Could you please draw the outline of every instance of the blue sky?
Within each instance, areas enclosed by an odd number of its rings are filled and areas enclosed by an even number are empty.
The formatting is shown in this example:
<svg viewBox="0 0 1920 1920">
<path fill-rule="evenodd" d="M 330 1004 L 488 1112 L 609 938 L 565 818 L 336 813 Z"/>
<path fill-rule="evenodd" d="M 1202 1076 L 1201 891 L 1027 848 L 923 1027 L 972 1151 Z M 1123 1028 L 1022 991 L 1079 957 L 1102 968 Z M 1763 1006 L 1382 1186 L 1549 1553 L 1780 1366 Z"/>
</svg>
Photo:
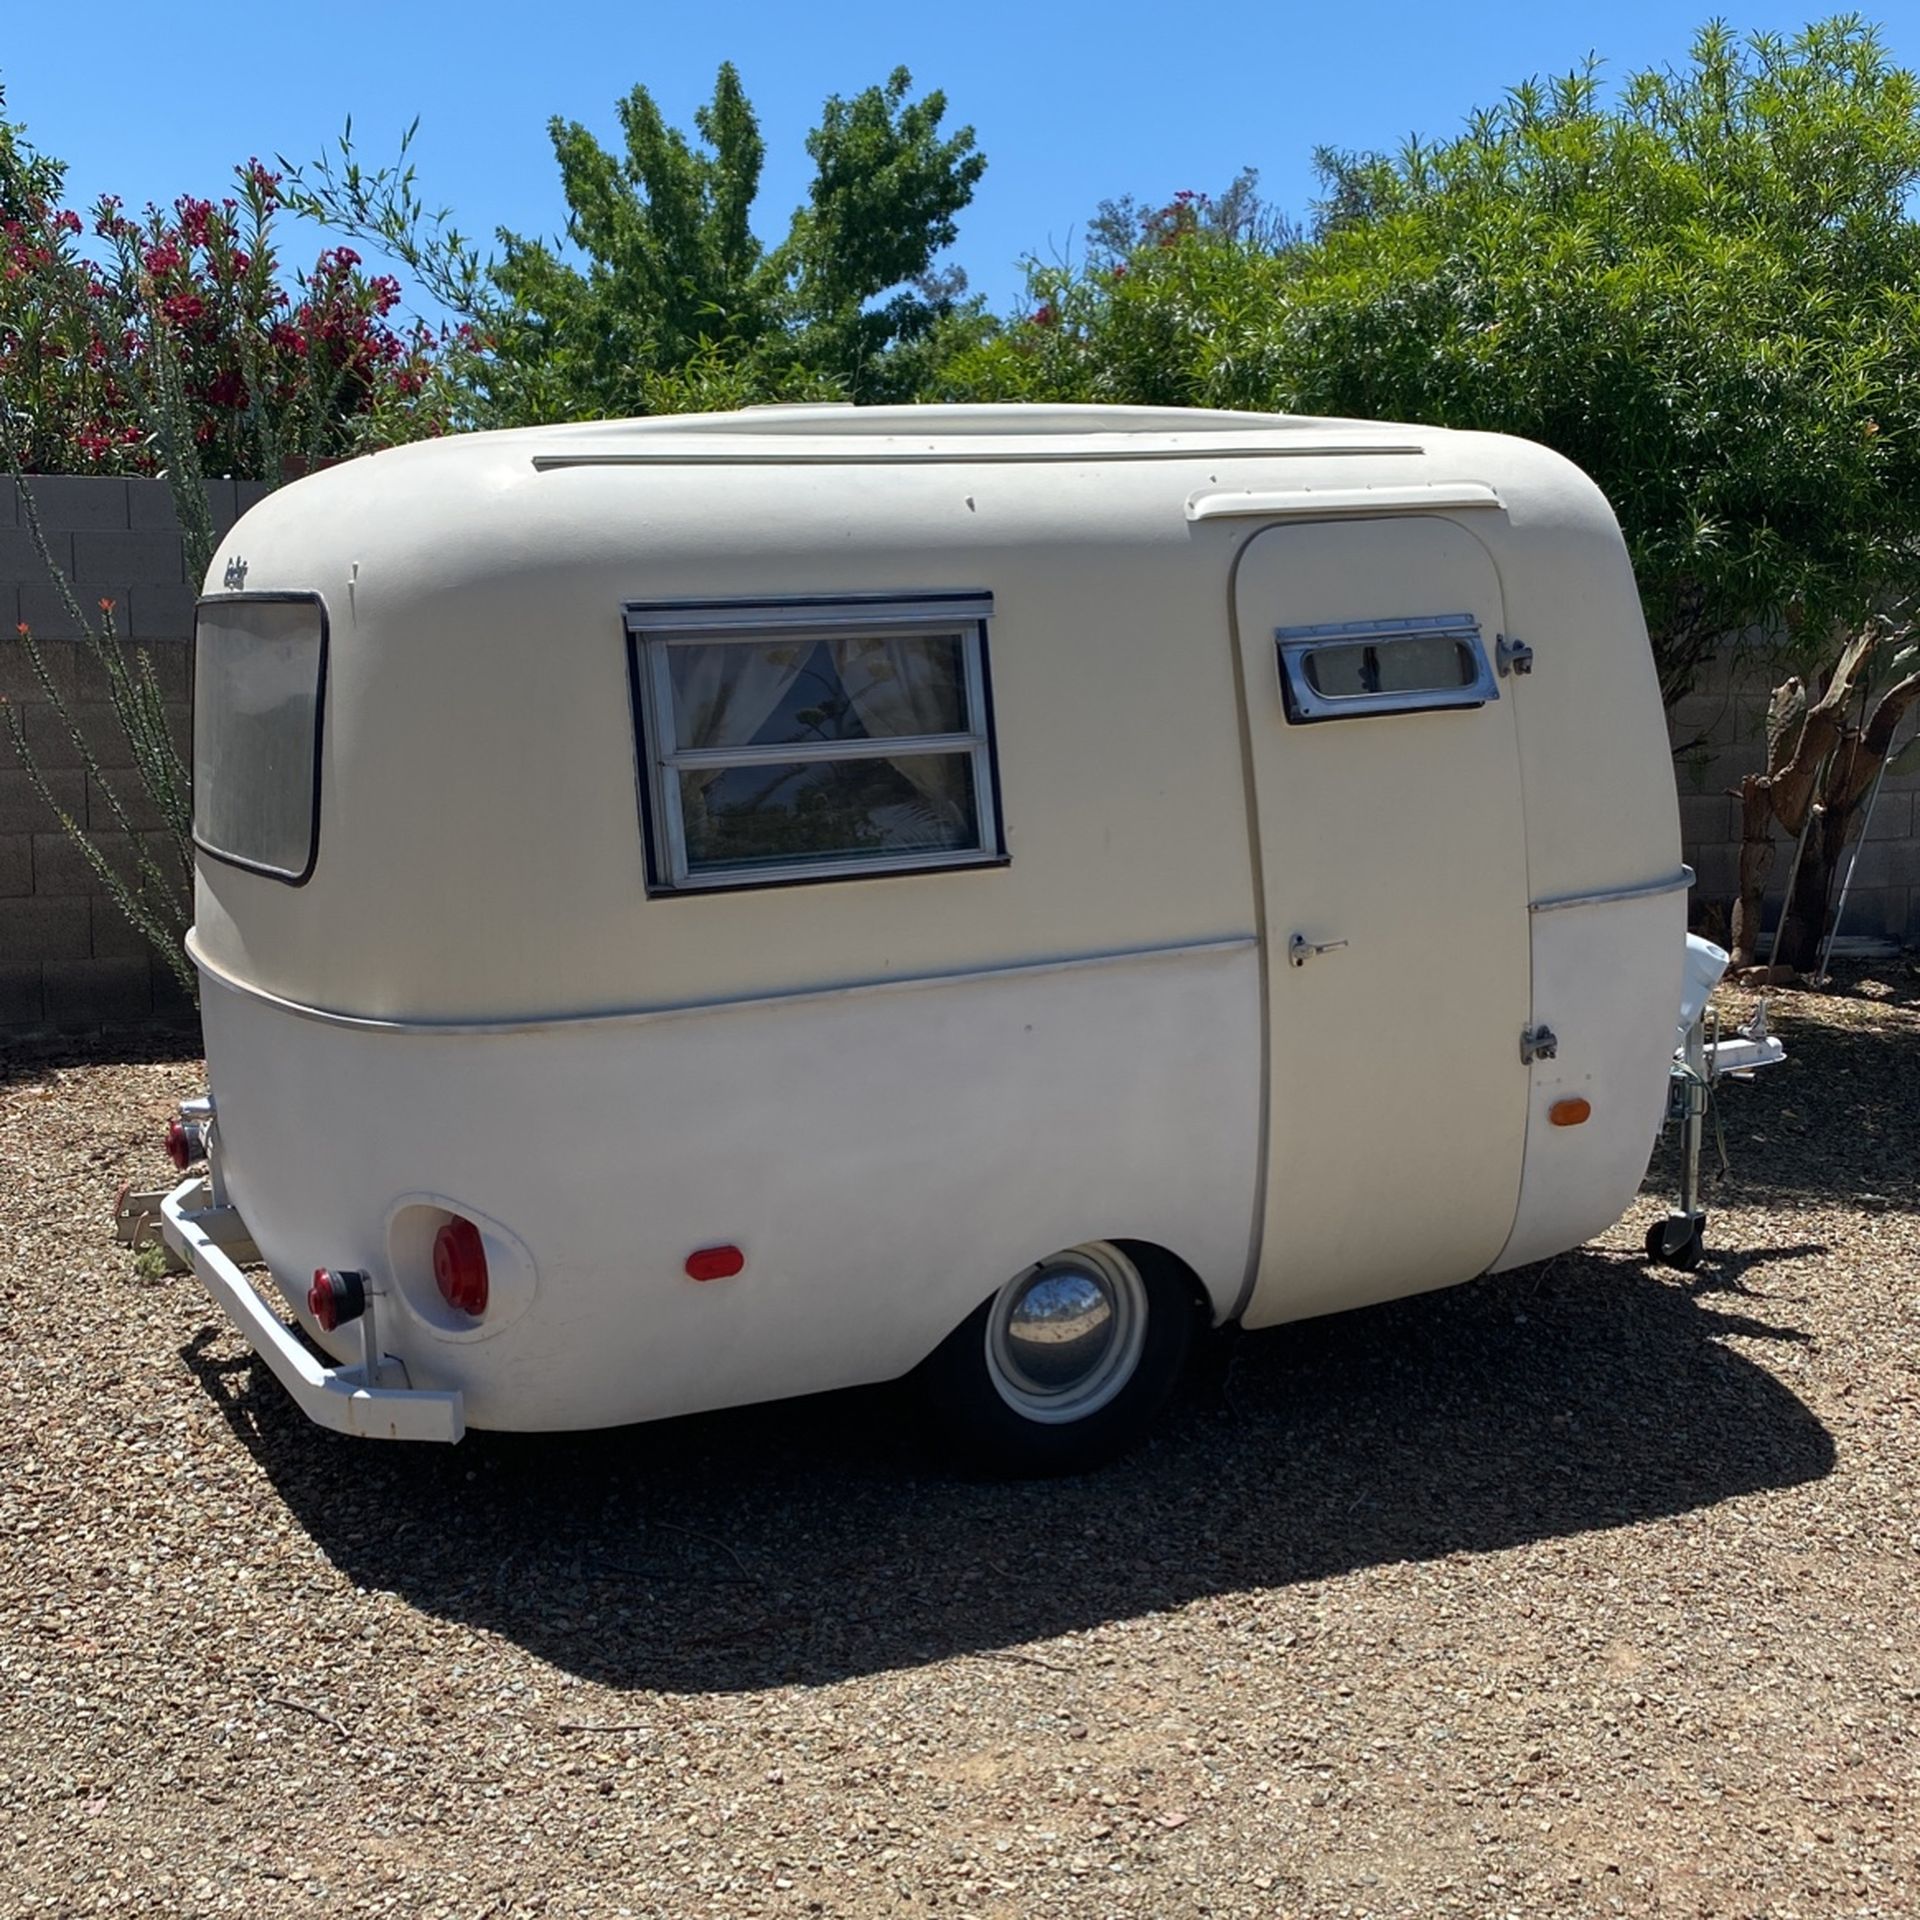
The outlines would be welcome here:
<svg viewBox="0 0 1920 1920">
<path fill-rule="evenodd" d="M 553 233 L 563 214 L 545 124 L 558 113 L 617 141 L 613 101 L 636 81 L 647 84 L 675 124 L 687 125 L 724 58 L 739 66 L 769 148 L 757 229 L 777 237 L 808 179 L 803 141 L 827 93 L 852 93 L 905 63 L 919 86 L 947 92 L 950 125 L 972 124 L 990 164 L 952 255 L 999 310 L 1017 299 L 1022 255 L 1065 253 L 1103 197 L 1217 189 L 1242 165 L 1258 166 L 1268 196 L 1297 214 L 1311 197 L 1314 146 L 1391 147 L 1411 131 L 1443 135 L 1517 79 L 1564 70 L 1597 51 L 1611 75 L 1683 58 L 1693 31 L 1713 8 L 1623 0 L 1604 6 L 1484 0 L 1467 7 L 1374 0 L 1223 8 L 988 1 L 932 8 L 854 0 L 818 6 L 548 0 L 538 5 L 347 7 L 199 0 L 192 8 L 102 0 L 71 10 L 14 3 L 0 26 L 0 82 L 35 143 L 69 162 L 72 197 L 84 204 L 108 189 L 132 203 L 221 191 L 233 164 L 253 153 L 308 159 L 333 140 L 349 112 L 365 157 L 388 155 L 406 122 L 421 117 L 415 152 L 425 198 L 452 205 L 466 230 Z M 1920 4 L 1868 7 L 1902 62 L 1920 66 Z M 1726 15 L 1740 29 L 1794 30 L 1820 9 L 1757 3 Z"/>
</svg>

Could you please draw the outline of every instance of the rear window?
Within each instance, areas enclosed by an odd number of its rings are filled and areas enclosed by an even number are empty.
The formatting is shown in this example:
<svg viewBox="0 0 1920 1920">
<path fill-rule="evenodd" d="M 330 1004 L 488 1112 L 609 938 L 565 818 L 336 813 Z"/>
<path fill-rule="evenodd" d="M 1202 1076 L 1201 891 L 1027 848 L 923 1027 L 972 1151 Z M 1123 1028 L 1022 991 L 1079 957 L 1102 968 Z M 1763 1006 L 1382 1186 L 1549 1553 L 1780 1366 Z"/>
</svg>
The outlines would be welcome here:
<svg viewBox="0 0 1920 1920">
<path fill-rule="evenodd" d="M 210 597 L 199 604 L 196 617 L 193 707 L 193 815 L 195 844 L 213 857 L 299 885 L 310 876 L 317 851 L 319 756 L 326 657 L 326 617 L 317 595 Z"/>
</svg>

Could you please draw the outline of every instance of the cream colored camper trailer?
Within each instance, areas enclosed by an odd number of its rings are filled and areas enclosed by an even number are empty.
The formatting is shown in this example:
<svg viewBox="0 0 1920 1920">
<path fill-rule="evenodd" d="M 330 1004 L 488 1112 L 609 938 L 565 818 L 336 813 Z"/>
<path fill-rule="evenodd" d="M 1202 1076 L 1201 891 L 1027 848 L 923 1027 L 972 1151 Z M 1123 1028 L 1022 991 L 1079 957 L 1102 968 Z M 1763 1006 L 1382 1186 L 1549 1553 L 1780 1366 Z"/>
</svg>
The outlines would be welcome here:
<svg viewBox="0 0 1920 1920">
<path fill-rule="evenodd" d="M 196 929 L 210 1084 L 172 1143 L 196 1174 L 167 1200 L 165 1231 L 310 1415 L 359 1434 L 456 1440 L 465 1428 L 593 1428 L 908 1375 L 977 1453 L 1017 1467 L 1080 1464 L 1132 1436 L 1164 1393 L 1196 1327 L 1270 1324 L 1453 1284 L 1561 1251 L 1613 1223 L 1637 1191 L 1664 1108 L 1681 990 L 1686 876 L 1660 699 L 1628 560 L 1606 500 L 1561 457 L 1503 437 L 1358 421 L 1132 409 L 819 407 L 483 434 L 382 453 L 300 481 L 248 512 L 215 558 L 198 615 L 195 700 Z M 255 1249 L 307 1337 L 298 1339 L 242 1272 Z"/>
</svg>

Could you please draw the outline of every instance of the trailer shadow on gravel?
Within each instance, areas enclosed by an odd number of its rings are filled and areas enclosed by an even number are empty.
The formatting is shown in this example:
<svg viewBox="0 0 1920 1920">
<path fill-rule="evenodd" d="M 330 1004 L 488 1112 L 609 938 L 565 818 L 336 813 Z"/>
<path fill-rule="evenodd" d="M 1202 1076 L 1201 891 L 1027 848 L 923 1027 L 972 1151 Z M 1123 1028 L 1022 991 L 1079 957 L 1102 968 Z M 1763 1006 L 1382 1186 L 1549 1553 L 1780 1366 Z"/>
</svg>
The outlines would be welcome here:
<svg viewBox="0 0 1920 1920">
<path fill-rule="evenodd" d="M 1022 1644 L 1240 1589 L 1278 1587 L 1379 1564 L 1474 1553 L 1646 1521 L 1825 1476 L 1835 1461 L 1830 1435 L 1763 1363 L 1769 1350 L 1806 1336 L 1772 1319 L 1763 1294 L 1816 1246 L 1714 1254 L 1691 1276 L 1658 1274 L 1633 1255 L 1587 1251 L 1455 1291 L 1217 1343 L 1144 1452 L 1093 1477 L 1039 1484 L 972 1484 L 944 1472 L 915 1438 L 911 1406 L 898 1390 L 866 1390 L 589 1436 L 474 1436 L 450 1450 L 350 1442 L 311 1427 L 253 1359 L 215 1358 L 202 1335 L 185 1356 L 308 1534 L 355 1584 L 393 1591 L 426 1612 L 504 1636 L 553 1665 L 609 1687 L 728 1692 L 833 1680 Z"/>
</svg>

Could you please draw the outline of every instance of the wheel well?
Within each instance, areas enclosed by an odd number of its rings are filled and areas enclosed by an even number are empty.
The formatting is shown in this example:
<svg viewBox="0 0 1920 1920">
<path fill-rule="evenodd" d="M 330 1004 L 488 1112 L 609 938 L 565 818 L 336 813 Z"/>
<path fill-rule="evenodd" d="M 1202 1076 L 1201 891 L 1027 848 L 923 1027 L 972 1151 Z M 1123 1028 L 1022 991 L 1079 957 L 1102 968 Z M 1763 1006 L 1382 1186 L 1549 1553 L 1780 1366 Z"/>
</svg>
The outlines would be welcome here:
<svg viewBox="0 0 1920 1920">
<path fill-rule="evenodd" d="M 1205 1325 L 1212 1325 L 1215 1318 L 1213 1302 L 1199 1276 L 1191 1266 L 1171 1250 L 1150 1242 L 1126 1239 L 1116 1239 L 1110 1242 L 1143 1269 L 1154 1267 L 1177 1278 L 1186 1290 L 1196 1311 Z"/>
</svg>

